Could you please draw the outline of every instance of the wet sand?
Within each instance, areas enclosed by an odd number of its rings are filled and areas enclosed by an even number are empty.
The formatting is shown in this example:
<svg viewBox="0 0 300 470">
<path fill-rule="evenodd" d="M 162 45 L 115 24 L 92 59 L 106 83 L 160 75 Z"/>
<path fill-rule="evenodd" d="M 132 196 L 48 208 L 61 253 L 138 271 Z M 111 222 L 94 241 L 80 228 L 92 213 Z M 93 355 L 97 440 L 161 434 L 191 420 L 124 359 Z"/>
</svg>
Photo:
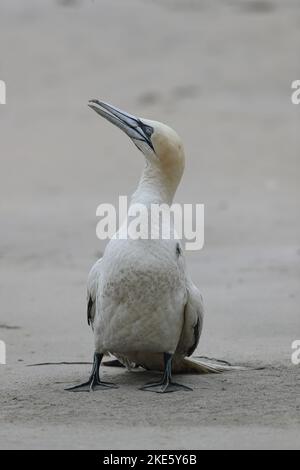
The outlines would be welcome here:
<svg viewBox="0 0 300 470">
<path fill-rule="evenodd" d="M 7 343 L 7 366 L 0 365 L 0 448 L 183 448 L 300 448 L 299 366 L 291 365 L 291 342 L 300 338 L 299 295 L 300 255 L 299 189 L 300 107 L 291 105 L 291 82 L 299 77 L 300 5 L 295 1 L 166 1 L 73 1 L 19 2 L 0 2 L 0 78 L 7 84 L 7 105 L 0 105 L 0 217 L 1 221 L 0 266 L 0 339 Z M 86 379 L 90 365 L 60 365 L 28 367 L 32 363 L 71 361 L 90 362 L 93 350 L 92 335 L 86 324 L 85 286 L 88 269 L 106 246 L 96 238 L 96 207 L 102 202 L 116 203 L 119 195 L 132 194 L 142 168 L 142 158 L 125 136 L 91 112 L 86 105 L 89 98 L 101 98 L 135 114 L 169 123 L 184 139 L 187 158 L 186 172 L 176 197 L 177 202 L 205 203 L 206 214 L 206 244 L 201 252 L 186 254 L 191 275 L 203 293 L 206 307 L 205 327 L 197 353 L 248 366 L 248 371 L 212 376 L 187 376 L 177 378 L 194 387 L 194 393 L 159 396 L 140 392 L 138 387 L 156 375 L 142 371 L 130 372 L 108 368 L 104 370 L 105 379 L 117 382 L 121 387 L 114 392 L 71 395 L 63 391 L 64 386 Z"/>
</svg>

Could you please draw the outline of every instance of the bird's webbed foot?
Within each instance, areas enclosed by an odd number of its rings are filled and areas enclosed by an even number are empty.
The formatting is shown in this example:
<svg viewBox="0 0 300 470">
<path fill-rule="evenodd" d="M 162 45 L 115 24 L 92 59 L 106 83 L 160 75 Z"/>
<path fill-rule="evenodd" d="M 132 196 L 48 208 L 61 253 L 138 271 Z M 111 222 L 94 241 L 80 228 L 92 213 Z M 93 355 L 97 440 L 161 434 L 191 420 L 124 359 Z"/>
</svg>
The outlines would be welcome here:
<svg viewBox="0 0 300 470">
<path fill-rule="evenodd" d="M 103 355 L 95 352 L 94 359 L 93 368 L 90 377 L 88 381 L 82 384 L 69 387 L 64 390 L 74 392 L 90 392 L 102 390 L 107 390 L 113 388 L 118 388 L 118 386 L 112 383 L 108 382 L 101 381 L 99 374 L 99 369 Z"/>
<path fill-rule="evenodd" d="M 74 392 L 92 392 L 101 390 L 105 390 L 113 388 L 118 388 L 118 386 L 112 383 L 95 380 L 90 380 L 89 378 L 89 381 L 82 384 L 66 388 L 65 390 L 67 391 Z"/>
<path fill-rule="evenodd" d="M 170 381 L 166 383 L 162 381 L 154 383 L 156 382 L 146 384 L 142 387 L 141 388 L 142 391 L 148 391 L 158 393 L 169 393 L 178 391 L 182 390 L 183 391 L 192 391 L 193 389 L 187 386 L 174 382 Z"/>
<path fill-rule="evenodd" d="M 151 382 L 144 385 L 141 389 L 142 391 L 146 391 L 158 393 L 169 393 L 178 391 L 182 390 L 183 391 L 192 391 L 192 388 L 172 381 L 171 375 L 172 363 L 172 355 L 168 353 L 164 353 L 165 370 L 164 371 L 163 377 L 160 381 L 156 382 Z"/>
</svg>

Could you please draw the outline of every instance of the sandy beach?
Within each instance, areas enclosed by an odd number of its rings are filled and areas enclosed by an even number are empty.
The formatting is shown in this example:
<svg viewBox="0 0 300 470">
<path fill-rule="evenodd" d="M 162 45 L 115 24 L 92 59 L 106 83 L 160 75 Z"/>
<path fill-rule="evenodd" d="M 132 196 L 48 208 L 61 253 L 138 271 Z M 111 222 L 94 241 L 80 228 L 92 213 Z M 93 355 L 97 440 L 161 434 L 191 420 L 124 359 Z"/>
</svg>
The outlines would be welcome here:
<svg viewBox="0 0 300 470">
<path fill-rule="evenodd" d="M 300 189 L 300 106 L 291 105 L 291 81 L 299 79 L 300 3 L 295 0 L 198 0 L 100 0 L 3 1 L 0 7 L 0 77 L 7 85 L 7 103 L 0 106 L 0 338 L 7 346 L 7 365 L 0 365 L 0 449 L 131 449 L 300 448 L 300 366 L 291 364 L 292 342 L 300 339 L 300 226 L 299 211 Z M 203 294 L 206 311 L 204 331 L 196 354 L 221 359 L 246 366 L 248 370 L 208 376 L 185 376 L 184 381 L 195 389 L 188 397 L 181 393 L 159 395 L 142 393 L 138 388 L 157 374 L 138 370 L 104 368 L 104 377 L 121 385 L 110 393 L 68 394 L 63 387 L 86 379 L 91 366 L 87 364 L 30 366 L 39 363 L 90 362 L 93 354 L 93 336 L 86 323 L 86 278 L 92 264 L 103 252 L 106 243 L 96 239 L 96 208 L 102 201 L 116 204 L 119 196 L 133 193 L 143 166 L 143 158 L 124 135 L 87 109 L 89 98 L 100 98 L 136 115 L 165 122 L 176 129 L 185 143 L 186 171 L 176 196 L 176 202 L 205 204 L 205 249 L 186 255 L 190 273 Z"/>
</svg>

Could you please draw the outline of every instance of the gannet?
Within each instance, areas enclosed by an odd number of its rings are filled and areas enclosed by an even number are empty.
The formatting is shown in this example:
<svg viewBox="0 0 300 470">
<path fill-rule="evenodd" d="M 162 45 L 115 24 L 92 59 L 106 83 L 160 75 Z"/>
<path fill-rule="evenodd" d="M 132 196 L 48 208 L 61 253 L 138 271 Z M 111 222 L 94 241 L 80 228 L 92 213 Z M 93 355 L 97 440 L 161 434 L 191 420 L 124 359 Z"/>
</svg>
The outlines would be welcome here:
<svg viewBox="0 0 300 470">
<path fill-rule="evenodd" d="M 93 368 L 89 380 L 85 383 L 66 389 L 74 392 L 104 390 L 116 387 L 115 384 L 104 382 L 100 379 L 99 368 L 104 354 L 112 354 L 128 367 L 139 365 L 147 369 L 164 371 L 161 380 L 144 385 L 141 390 L 161 393 L 172 392 L 179 390 L 190 391 L 191 387 L 173 382 L 171 372 L 217 372 L 217 368 L 186 358 L 192 355 L 198 344 L 202 330 L 204 309 L 202 297 L 198 289 L 193 283 L 186 269 L 181 242 L 173 238 L 156 240 L 132 239 L 119 239 L 116 235 L 108 242 L 102 258 L 93 266 L 88 278 L 88 294 L 87 307 L 88 323 L 93 327 L 95 348 Z M 132 197 L 131 204 L 142 204 L 148 208 L 152 203 L 171 205 L 177 188 L 184 171 L 185 159 L 182 141 L 174 130 L 162 123 L 133 116 L 109 104 L 95 99 L 89 101 L 90 108 L 125 132 L 145 157 L 145 166 L 138 187 Z"/>
</svg>

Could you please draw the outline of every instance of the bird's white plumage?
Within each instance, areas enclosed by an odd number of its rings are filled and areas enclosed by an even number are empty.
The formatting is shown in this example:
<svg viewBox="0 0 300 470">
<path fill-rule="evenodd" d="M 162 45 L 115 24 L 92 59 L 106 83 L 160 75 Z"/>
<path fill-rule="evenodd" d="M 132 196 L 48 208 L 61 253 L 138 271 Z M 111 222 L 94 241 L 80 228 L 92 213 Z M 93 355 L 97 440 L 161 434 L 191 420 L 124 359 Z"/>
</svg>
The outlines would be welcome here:
<svg viewBox="0 0 300 470">
<path fill-rule="evenodd" d="M 163 369 L 162 353 L 174 354 L 173 367 L 182 370 L 184 357 L 191 354 L 197 346 L 202 329 L 203 315 L 203 308 L 201 295 L 190 279 L 186 271 L 182 248 L 178 249 L 178 241 L 171 237 L 169 240 L 124 240 L 114 237 L 108 244 L 102 258 L 92 268 L 88 282 L 88 297 L 91 303 L 90 316 L 94 331 L 96 353 L 112 353 L 128 364 L 139 364 L 150 369 Z M 174 131 L 161 123 L 143 120 L 143 124 L 151 126 L 153 133 L 151 140 L 151 148 L 145 151 L 145 146 L 141 147 L 139 141 L 135 142 L 145 155 L 146 165 L 138 187 L 132 198 L 132 204 L 140 203 L 148 206 L 152 203 L 171 204 L 184 169 L 184 153 L 181 141 Z"/>
<path fill-rule="evenodd" d="M 108 246 L 104 256 L 101 268 L 101 279 L 98 285 L 97 298 L 97 313 L 94 324 L 96 345 L 98 350 L 122 353 L 136 351 L 168 352 L 174 353 L 176 349 L 182 329 L 184 320 L 183 313 L 186 300 L 186 292 L 184 272 L 176 259 L 176 249 L 175 244 L 144 240 L 112 240 Z"/>
</svg>

